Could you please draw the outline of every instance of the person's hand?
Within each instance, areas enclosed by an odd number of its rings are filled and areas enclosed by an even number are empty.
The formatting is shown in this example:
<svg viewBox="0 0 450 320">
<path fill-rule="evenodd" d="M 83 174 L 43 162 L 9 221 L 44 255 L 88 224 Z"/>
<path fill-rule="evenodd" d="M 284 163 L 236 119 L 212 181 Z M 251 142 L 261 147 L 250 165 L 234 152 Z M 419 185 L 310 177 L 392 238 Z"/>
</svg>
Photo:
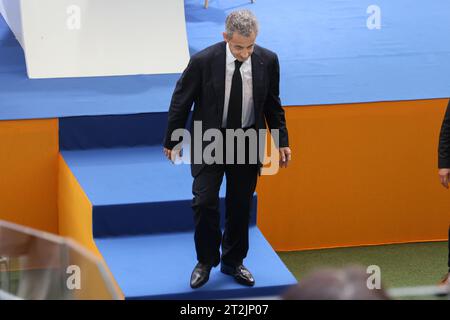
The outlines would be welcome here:
<svg viewBox="0 0 450 320">
<path fill-rule="evenodd" d="M 169 160 L 173 163 L 174 163 L 177 155 L 180 157 L 181 157 L 181 149 L 178 150 L 170 149 L 164 147 L 163 151 L 165 156 Z"/>
<path fill-rule="evenodd" d="M 449 187 L 448 182 L 449 184 L 449 180 L 450 168 L 441 168 L 438 173 L 440 178 L 440 181 L 443 186 L 448 189 Z"/>
<path fill-rule="evenodd" d="M 288 164 L 288 163 L 291 159 L 291 151 L 289 147 L 281 147 L 283 148 L 279 148 L 280 158 L 280 167 L 283 168 L 287 168 Z"/>
</svg>

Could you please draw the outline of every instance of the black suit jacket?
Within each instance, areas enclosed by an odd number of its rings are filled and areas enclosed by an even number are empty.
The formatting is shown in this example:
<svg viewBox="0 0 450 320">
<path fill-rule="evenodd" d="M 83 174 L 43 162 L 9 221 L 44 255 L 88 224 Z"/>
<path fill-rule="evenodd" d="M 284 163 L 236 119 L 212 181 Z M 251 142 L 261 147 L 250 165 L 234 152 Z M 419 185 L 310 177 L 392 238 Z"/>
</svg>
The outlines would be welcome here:
<svg viewBox="0 0 450 320">
<path fill-rule="evenodd" d="M 166 148 L 171 149 L 179 142 L 171 140 L 172 131 L 185 127 L 193 102 L 194 106 L 191 124 L 191 129 L 193 121 L 202 121 L 203 132 L 211 128 L 220 129 L 222 122 L 225 92 L 226 50 L 226 42 L 223 41 L 215 44 L 199 52 L 192 56 L 187 67 L 184 71 L 177 83 L 171 101 L 168 116 L 168 124 L 164 142 Z M 255 45 L 252 58 L 253 96 L 255 112 L 255 126 L 257 130 L 266 128 L 266 121 L 270 129 L 279 129 L 279 147 L 287 147 L 289 143 L 284 111 L 281 106 L 279 95 L 279 63 L 277 55 L 269 50 Z M 204 164 L 194 164 L 191 158 L 191 170 L 193 177 L 199 173 Z M 192 143 L 195 139 L 191 130 Z M 202 149 L 210 142 L 203 143 Z"/>
<path fill-rule="evenodd" d="M 438 156 L 438 168 L 450 168 L 450 100 L 445 114 L 441 128 L 439 141 Z"/>
</svg>

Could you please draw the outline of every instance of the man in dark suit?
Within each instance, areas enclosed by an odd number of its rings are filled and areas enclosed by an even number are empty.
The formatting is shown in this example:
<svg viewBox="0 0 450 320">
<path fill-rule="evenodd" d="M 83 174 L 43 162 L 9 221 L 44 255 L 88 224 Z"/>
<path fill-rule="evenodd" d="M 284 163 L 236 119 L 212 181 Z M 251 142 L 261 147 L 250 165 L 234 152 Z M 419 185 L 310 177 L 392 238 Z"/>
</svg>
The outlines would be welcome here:
<svg viewBox="0 0 450 320">
<path fill-rule="evenodd" d="M 441 183 L 445 188 L 449 189 L 450 165 L 450 101 L 444 117 L 444 119 L 441 128 L 439 143 L 438 156 L 438 161 L 439 175 Z M 450 284 L 450 226 L 449 229 L 449 238 L 448 243 L 449 247 L 448 252 L 448 265 L 449 271 L 442 281 L 441 280 L 442 284 Z"/>
<path fill-rule="evenodd" d="M 225 162 L 216 161 L 212 163 L 201 157 L 199 162 L 195 157 L 203 154 L 208 144 L 204 141 L 197 142 L 198 134 L 192 127 L 200 122 L 202 131 L 214 129 L 225 135 L 230 131 L 245 133 L 266 128 L 266 121 L 272 133 L 279 132 L 279 141 L 275 141 L 279 151 L 279 167 L 286 167 L 291 156 L 284 112 L 279 97 L 279 62 L 276 54 L 255 44 L 258 28 L 255 16 L 249 10 L 239 10 L 231 13 L 226 20 L 226 30 L 223 34 L 224 40 L 205 49 L 192 56 L 187 67 L 178 81 L 172 97 L 168 117 L 168 125 L 164 143 L 164 153 L 171 161 L 180 151 L 175 147 L 180 143 L 172 138 L 172 134 L 178 129 L 185 128 L 193 102 L 194 106 L 192 118 L 191 169 L 193 178 L 193 207 L 195 226 L 195 243 L 198 263 L 192 272 L 190 286 L 197 289 L 208 281 L 211 269 L 221 264 L 221 272 L 233 276 L 238 283 L 252 287 L 255 281 L 251 273 L 242 263 L 248 252 L 248 231 L 252 198 L 261 168 L 261 158 L 256 162 L 250 160 L 250 154 L 264 142 L 265 138 L 258 135 L 257 143 L 245 142 L 244 155 L 245 161 L 236 163 L 236 155 L 243 150 L 234 144 L 224 143 L 218 146 L 217 153 L 223 152 Z M 219 191 L 224 174 L 226 178 L 226 198 L 225 229 L 223 235 L 220 229 L 219 198 Z M 229 161 L 225 154 L 234 154 Z"/>
</svg>

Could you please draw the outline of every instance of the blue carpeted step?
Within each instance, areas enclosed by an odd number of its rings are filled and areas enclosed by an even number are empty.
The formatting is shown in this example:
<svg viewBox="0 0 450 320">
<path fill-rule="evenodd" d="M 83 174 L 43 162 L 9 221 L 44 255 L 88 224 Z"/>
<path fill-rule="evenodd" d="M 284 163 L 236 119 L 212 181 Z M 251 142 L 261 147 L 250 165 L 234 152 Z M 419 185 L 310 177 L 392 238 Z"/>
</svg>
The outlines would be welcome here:
<svg viewBox="0 0 450 320">
<path fill-rule="evenodd" d="M 87 116 L 69 117 L 59 118 L 59 144 L 61 150 L 77 150 L 101 148 L 126 147 L 149 145 L 162 145 L 167 122 L 167 112 L 156 112 L 154 113 L 143 113 L 137 114 L 115 115 Z"/>
<path fill-rule="evenodd" d="M 199 289 L 194 290 L 190 288 L 189 283 L 190 275 L 196 262 L 194 241 L 192 232 L 157 235 L 95 239 L 96 243 L 106 262 L 127 299 L 219 299 L 264 296 L 276 296 L 288 286 L 296 283 L 296 279 L 287 269 L 256 226 L 250 228 L 250 251 L 244 263 L 255 277 L 256 283 L 254 287 L 250 288 L 238 284 L 229 276 L 222 274 L 217 267 L 212 270 L 209 282 Z"/>
<path fill-rule="evenodd" d="M 162 147 L 147 147 L 121 148 L 61 151 L 61 153 L 86 194 L 92 203 L 93 209 L 93 229 L 94 237 L 112 237 L 116 236 L 176 232 L 192 230 L 194 226 L 191 207 L 192 199 L 192 181 L 189 164 L 173 165 L 163 156 Z M 256 225 L 256 195 L 253 202 L 251 223 Z M 223 185 L 220 194 L 222 212 L 223 213 L 225 189 Z"/>
</svg>

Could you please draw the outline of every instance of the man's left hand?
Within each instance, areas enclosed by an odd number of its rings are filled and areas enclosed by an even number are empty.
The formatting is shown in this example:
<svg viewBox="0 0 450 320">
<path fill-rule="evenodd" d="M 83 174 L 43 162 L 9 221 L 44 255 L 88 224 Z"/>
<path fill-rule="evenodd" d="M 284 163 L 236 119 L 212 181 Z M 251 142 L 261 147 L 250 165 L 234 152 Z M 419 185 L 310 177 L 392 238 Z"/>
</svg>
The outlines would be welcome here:
<svg viewBox="0 0 450 320">
<path fill-rule="evenodd" d="M 288 164 L 288 163 L 291 159 L 291 151 L 289 147 L 281 147 L 283 148 L 279 148 L 280 158 L 280 167 L 283 168 L 287 168 Z"/>
</svg>

